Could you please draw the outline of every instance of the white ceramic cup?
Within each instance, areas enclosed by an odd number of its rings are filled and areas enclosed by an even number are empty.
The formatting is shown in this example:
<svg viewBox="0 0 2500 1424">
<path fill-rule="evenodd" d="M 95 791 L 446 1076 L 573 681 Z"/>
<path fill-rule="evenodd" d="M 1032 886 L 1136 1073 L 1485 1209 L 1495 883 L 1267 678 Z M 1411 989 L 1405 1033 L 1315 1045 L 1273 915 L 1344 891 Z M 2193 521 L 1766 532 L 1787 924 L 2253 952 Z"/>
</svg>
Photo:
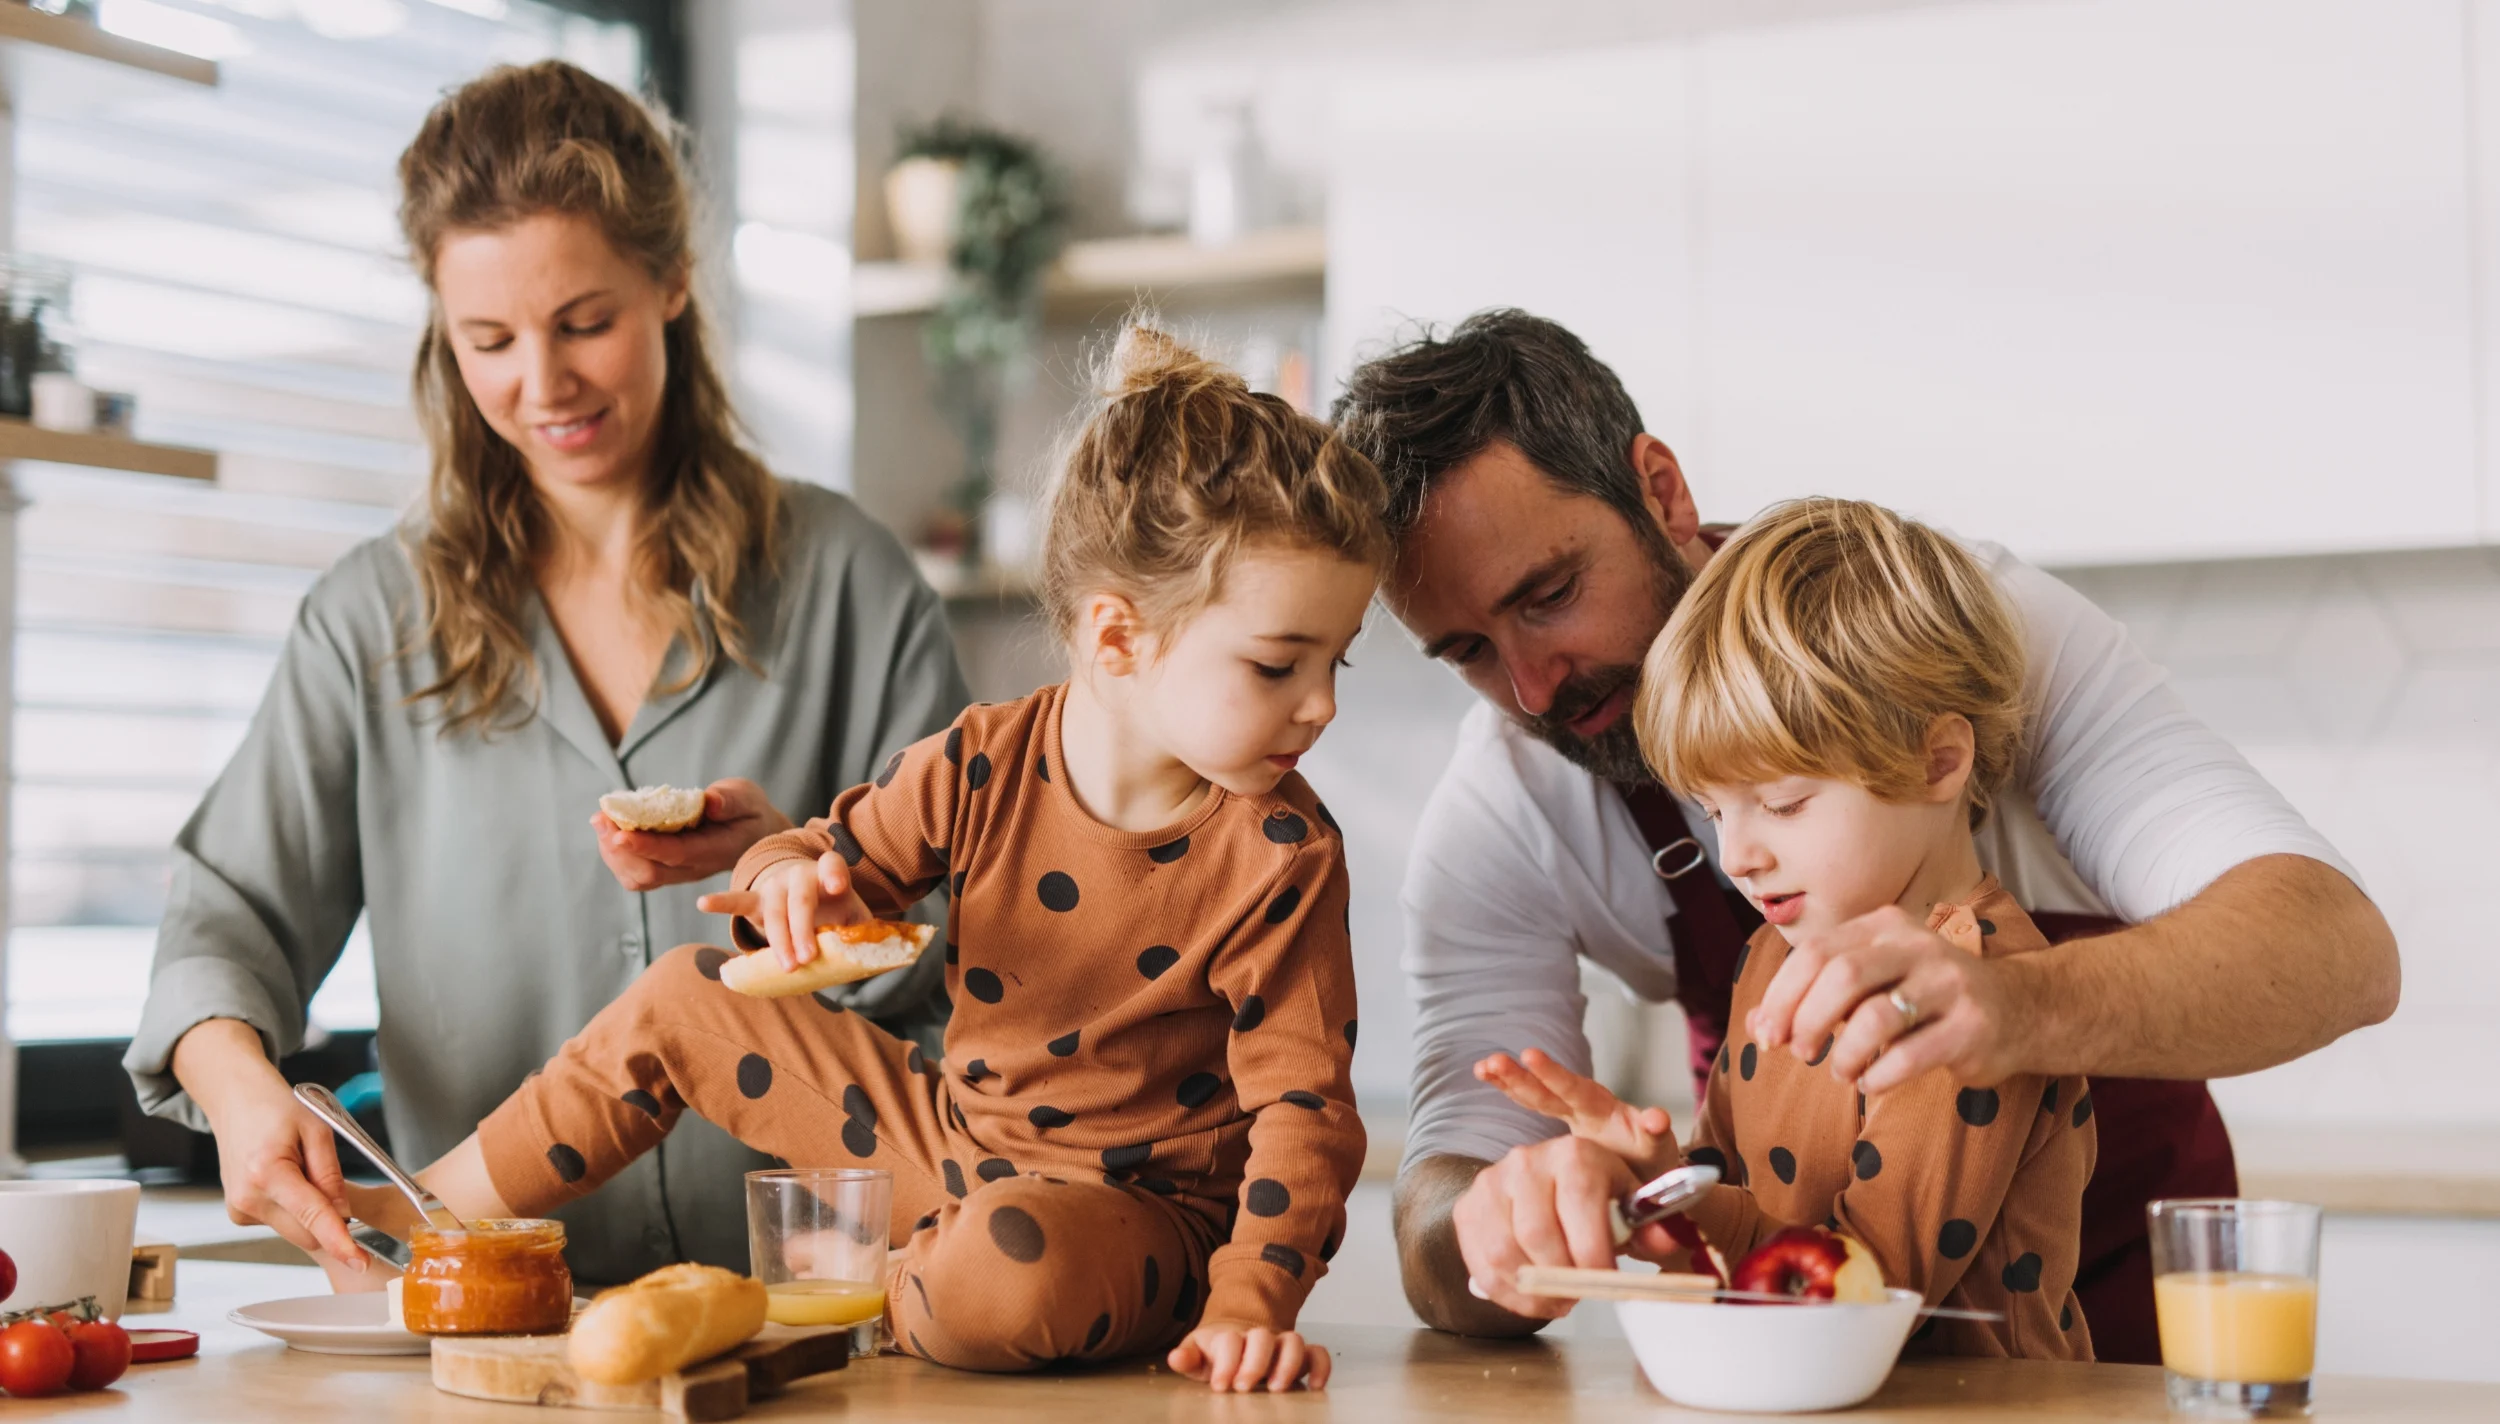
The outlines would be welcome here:
<svg viewBox="0 0 2500 1424">
<path fill-rule="evenodd" d="M 0 1182 L 0 1251 L 6 1251 L 18 1268 L 17 1288 L 0 1305 L 0 1310 L 19 1310 L 71 1302 L 92 1295 L 107 1318 L 119 1318 L 126 1304 L 141 1187 L 134 1182 L 115 1180 L 34 1180 Z"/>
</svg>

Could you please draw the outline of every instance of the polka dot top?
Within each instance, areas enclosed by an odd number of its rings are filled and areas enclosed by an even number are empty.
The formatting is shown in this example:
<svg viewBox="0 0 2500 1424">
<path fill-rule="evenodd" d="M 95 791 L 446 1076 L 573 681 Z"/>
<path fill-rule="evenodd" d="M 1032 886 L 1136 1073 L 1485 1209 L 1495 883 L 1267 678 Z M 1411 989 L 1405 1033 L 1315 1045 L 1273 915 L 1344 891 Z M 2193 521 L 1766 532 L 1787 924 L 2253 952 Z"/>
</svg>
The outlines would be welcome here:
<svg viewBox="0 0 2500 1424">
<path fill-rule="evenodd" d="M 873 781 L 840 794 L 827 816 L 757 843 L 733 876 L 740 889 L 778 861 L 840 853 L 866 903 L 890 917 L 944 885 L 952 898 L 944 952 L 954 1009 L 945 1040 L 946 1084 L 964 1130 L 1019 1168 L 1072 1175 L 1079 1169 L 1163 1195 L 1220 1196 L 1232 1220 L 1229 1241 L 1211 1258 L 1205 1318 L 1287 1329 L 1344 1234 L 1345 1204 L 1365 1151 L 1348 1072 L 1358 1029 L 1343 848 L 1333 818 L 1297 774 L 1255 799 L 1215 789 L 1183 822 L 1143 834 L 1113 830 L 1086 813 L 1058 775 L 1063 684 L 1012 703 L 969 707 L 949 730 L 898 752 Z"/>
<path fill-rule="evenodd" d="M 1732 1001 L 1731 1032 L 1711 1070 L 1708 1095 L 1685 1157 L 1721 1167 L 1724 1183 L 1688 1214 L 1730 1262 L 1787 1225 L 1824 1224 L 1855 1237 L 1871 1248 L 1889 1285 L 1921 1291 L 1928 1302 L 2005 1313 L 2001 1325 L 1930 1319 L 1913 1338 L 1910 1353 L 2091 1360 L 2091 1335 L 2072 1287 L 2080 1251 L 2082 1197 L 2098 1148 L 2085 1079 L 2021 1075 L 1993 1087 L 1963 1087 L 1937 1072 L 1870 1099 L 1823 1068 L 1829 1041 L 1808 1061 L 1754 1044 L 1742 1026 L 1791 947 L 1775 927 L 1763 926 L 1744 949 Z M 1990 957 L 2044 949 L 2048 942 L 1991 876 L 1967 902 L 1935 907 L 1928 926 L 1965 952 Z"/>
</svg>

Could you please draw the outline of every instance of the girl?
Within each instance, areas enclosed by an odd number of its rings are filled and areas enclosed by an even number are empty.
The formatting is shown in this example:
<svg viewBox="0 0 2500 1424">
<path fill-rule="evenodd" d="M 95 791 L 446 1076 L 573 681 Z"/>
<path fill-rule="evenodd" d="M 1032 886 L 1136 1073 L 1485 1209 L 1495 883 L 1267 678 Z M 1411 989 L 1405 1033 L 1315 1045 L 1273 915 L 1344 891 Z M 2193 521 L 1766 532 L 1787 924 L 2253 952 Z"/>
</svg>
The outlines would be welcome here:
<svg viewBox="0 0 2500 1424">
<path fill-rule="evenodd" d="M 885 1167 L 896 1180 L 886 1321 L 905 1351 L 960 1368 L 1005 1371 L 1171 1346 L 1171 1366 L 1220 1390 L 1325 1385 L 1329 1358 L 1293 1332 L 1299 1306 L 1338 1244 L 1364 1144 L 1347 1075 L 1357 1028 L 1343 858 L 1335 823 L 1292 768 L 1334 716 L 1333 681 L 1386 557 L 1378 473 L 1327 429 L 1146 327 L 1131 326 L 1113 351 L 1106 401 L 1078 435 L 1050 494 L 1044 603 L 1074 665 L 1070 680 L 1010 704 L 976 707 L 835 800 L 827 816 L 756 844 L 708 908 L 738 916 L 736 932 L 793 967 L 814 958 L 816 928 L 895 914 L 942 885 L 954 896 L 943 961 L 955 1008 L 942 1059 L 813 999 L 750 1000 L 718 985 L 724 951 L 689 945 L 668 955 L 426 1177 L 462 1215 L 536 1214 L 592 1188 L 657 1143 L 688 1107 L 792 1164 Z"/>
<path fill-rule="evenodd" d="M 1766 918 L 1740 960 L 1731 1022 L 1742 1025 L 1790 946 L 1782 930 L 1818 931 L 1895 905 L 1973 955 L 2008 955 L 2046 947 L 2026 915 L 1981 868 L 1971 836 L 2017 758 L 2024 660 L 2017 629 L 1984 569 L 1946 536 L 1872 505 L 1824 499 L 1778 505 L 1738 533 L 1710 562 L 1648 654 L 1635 713 L 1643 753 L 1665 787 L 1698 803 L 1717 828 L 1722 864 Z M 1687 1214 L 1731 1263 L 1787 1225 L 1828 1225 L 1867 1244 L 1891 1285 L 2006 1317 L 2000 1324 L 1932 1320 L 1914 1340 L 1936 1353 L 2090 1360 L 2090 1333 L 2073 1293 L 2083 1193 L 2097 1150 L 2084 1080 L 2028 1076 L 1966 1089 L 1935 1073 L 1873 1100 L 1818 1069 L 1831 1044 L 1810 1060 L 1761 1051 L 1740 1029 L 1719 1051 L 1691 1145 L 1679 1153 L 1663 1111 L 1633 1109 L 1539 1053 L 1485 1059 L 1478 1076 L 1653 1174 L 1691 1160 L 1720 1166 L 1724 1182 Z M 1916 1005 L 1898 994 L 1860 1010 L 1917 1018 Z M 1635 1240 L 1642 1255 L 1670 1249 L 1661 1232 Z"/>
</svg>

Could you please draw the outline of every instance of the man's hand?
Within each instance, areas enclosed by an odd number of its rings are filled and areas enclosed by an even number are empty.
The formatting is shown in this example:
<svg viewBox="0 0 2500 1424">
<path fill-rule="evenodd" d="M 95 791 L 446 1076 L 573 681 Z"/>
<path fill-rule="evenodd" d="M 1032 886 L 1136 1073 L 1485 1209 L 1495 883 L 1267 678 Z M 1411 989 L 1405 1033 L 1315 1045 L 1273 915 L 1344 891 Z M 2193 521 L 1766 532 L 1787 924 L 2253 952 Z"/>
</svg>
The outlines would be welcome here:
<svg viewBox="0 0 2500 1424">
<path fill-rule="evenodd" d="M 698 910 L 746 918 L 763 932 L 770 949 L 785 970 L 797 968 L 818 956 L 814 932 L 819 928 L 862 922 L 875 917 L 853 886 L 848 866 L 839 854 L 827 851 L 812 862 L 794 859 L 772 864 L 759 874 L 748 891 L 715 893 L 698 898 Z"/>
<path fill-rule="evenodd" d="M 1749 1034 L 1766 1049 L 1785 1046 L 1799 1058 L 1812 1062 L 1832 1039 L 1824 1065 L 1835 1077 L 1871 1095 L 1893 1089 L 1930 1070 L 1944 1070 L 1960 1083 L 1989 1087 L 2023 1070 L 2021 1047 L 2029 1041 L 2033 1023 L 2014 967 L 2020 960 L 1987 961 L 1954 946 L 1896 906 L 1888 906 L 1795 944 L 1746 1022 Z M 1916 1021 L 1908 1020 L 1890 998 L 1896 990 L 1917 1009 Z"/>
<path fill-rule="evenodd" d="M 1605 1269 L 1614 1266 L 1617 1252 L 1608 1205 L 1639 1182 L 1622 1157 L 1584 1138 L 1566 1135 L 1516 1149 L 1477 1174 L 1451 1213 L 1459 1248 L 1474 1294 L 1514 1314 L 1529 1319 L 1556 1319 L 1570 1311 L 1573 1301 L 1522 1294 L 1515 1288 L 1517 1270 L 1527 1264 Z"/>
<path fill-rule="evenodd" d="M 1528 1110 L 1564 1121 L 1571 1134 L 1615 1154 L 1645 1180 L 1682 1165 L 1669 1114 L 1657 1107 L 1635 1108 L 1592 1079 L 1576 1073 L 1538 1049 L 1529 1048 L 1516 1061 L 1506 1054 L 1495 1054 L 1474 1065 L 1474 1075 Z"/>
<path fill-rule="evenodd" d="M 1203 1321 L 1168 1354 L 1167 1363 L 1175 1372 L 1204 1383 L 1215 1392 L 1289 1391 L 1306 1379 L 1310 1391 L 1324 1390 L 1332 1369 L 1328 1350 L 1307 1342 L 1296 1332 L 1234 1322 Z"/>
<path fill-rule="evenodd" d="M 591 817 L 602 859 L 625 890 L 639 892 L 706 879 L 733 868 L 742 854 L 763 837 L 790 828 L 790 824 L 756 783 L 743 778 L 728 778 L 706 788 L 704 819 L 688 831 L 669 833 L 635 831 L 618 827 L 602 810 Z"/>
</svg>

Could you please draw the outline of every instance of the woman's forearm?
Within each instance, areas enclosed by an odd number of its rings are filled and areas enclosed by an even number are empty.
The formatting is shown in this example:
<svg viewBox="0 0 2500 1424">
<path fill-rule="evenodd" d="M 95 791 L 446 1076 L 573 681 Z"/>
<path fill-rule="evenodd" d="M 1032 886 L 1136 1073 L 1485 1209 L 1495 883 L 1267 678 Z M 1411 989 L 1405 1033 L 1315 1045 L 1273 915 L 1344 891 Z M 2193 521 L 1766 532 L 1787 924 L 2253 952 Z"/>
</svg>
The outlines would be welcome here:
<svg viewBox="0 0 2500 1424">
<path fill-rule="evenodd" d="M 2280 1065 L 2392 1014 L 2398 999 L 2401 972 L 2394 935 L 2376 906 L 2345 876 L 2320 861 L 2279 854 L 2243 863 L 2175 910 L 2141 926 L 2002 961 L 2027 1005 L 2019 1056 L 2023 1071 L 2185 1079 L 2224 1077 Z"/>
<path fill-rule="evenodd" d="M 266 1054 L 259 1032 L 243 1020 L 213 1017 L 193 1026 L 177 1041 L 169 1062 L 174 1077 L 214 1124 L 234 1092 L 274 1080 L 283 1088 L 283 1078 Z"/>
</svg>

